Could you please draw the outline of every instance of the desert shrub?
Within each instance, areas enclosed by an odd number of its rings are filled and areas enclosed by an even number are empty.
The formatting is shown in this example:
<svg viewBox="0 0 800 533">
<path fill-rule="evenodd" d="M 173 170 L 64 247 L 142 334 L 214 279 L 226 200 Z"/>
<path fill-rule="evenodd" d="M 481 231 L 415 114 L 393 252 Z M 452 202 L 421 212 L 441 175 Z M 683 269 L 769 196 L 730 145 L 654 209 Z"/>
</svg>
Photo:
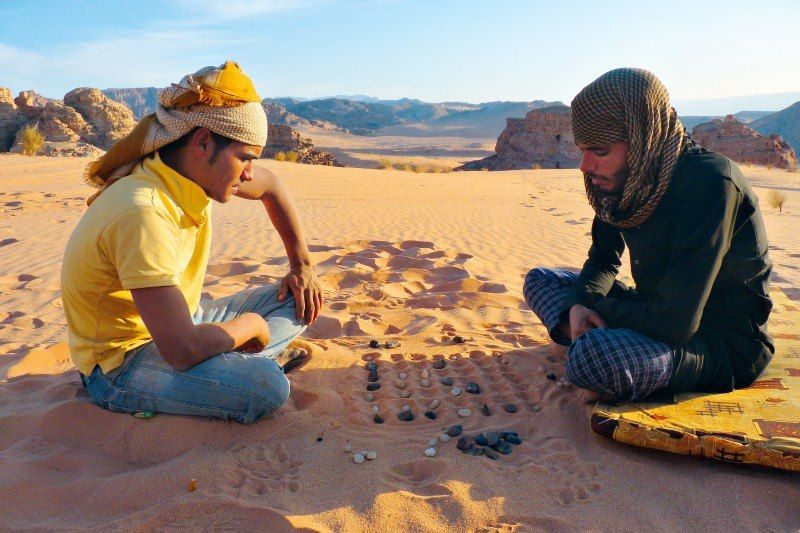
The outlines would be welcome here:
<svg viewBox="0 0 800 533">
<path fill-rule="evenodd" d="M 535 170 L 539 170 L 542 168 L 541 164 L 537 162 L 538 163 L 534 163 L 531 165 L 531 169 Z"/>
<path fill-rule="evenodd" d="M 412 165 L 412 171 L 416 173 L 424 173 L 429 172 L 431 171 L 429 166 L 427 165 L 419 164 L 416 164 Z"/>
<path fill-rule="evenodd" d="M 767 198 L 768 203 L 772 208 L 777 209 L 782 213 L 782 208 L 787 198 L 786 194 L 782 192 L 775 190 L 771 190 L 768 195 Z"/>
<path fill-rule="evenodd" d="M 378 169 L 389 170 L 394 169 L 393 164 L 390 160 L 385 158 L 380 158 L 377 163 L 378 165 Z"/>
<path fill-rule="evenodd" d="M 485 167 L 481 167 L 479 170 L 483 172 L 489 172 L 489 168 Z"/>
<path fill-rule="evenodd" d="M 275 160 L 280 161 L 286 161 L 286 153 L 281 151 L 279 152 L 278 152 L 273 156 Z"/>
<path fill-rule="evenodd" d="M 287 152 L 286 153 L 286 161 L 294 163 L 298 162 L 299 156 L 298 152 L 294 151 L 289 151 Z"/>
<path fill-rule="evenodd" d="M 396 168 L 399 170 L 408 172 L 413 171 L 413 167 L 410 163 L 405 162 L 397 164 Z"/>
<path fill-rule="evenodd" d="M 22 153 L 31 156 L 38 154 L 44 144 L 44 135 L 34 126 L 28 124 L 23 130 L 20 142 L 22 146 Z"/>
</svg>

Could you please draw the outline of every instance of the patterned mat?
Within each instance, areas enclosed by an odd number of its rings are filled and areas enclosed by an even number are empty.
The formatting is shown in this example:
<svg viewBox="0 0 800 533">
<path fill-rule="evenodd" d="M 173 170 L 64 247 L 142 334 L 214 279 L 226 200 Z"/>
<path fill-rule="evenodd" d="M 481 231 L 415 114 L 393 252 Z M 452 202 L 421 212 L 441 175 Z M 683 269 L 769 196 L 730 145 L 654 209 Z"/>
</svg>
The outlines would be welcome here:
<svg viewBox="0 0 800 533">
<path fill-rule="evenodd" d="M 770 319 L 769 330 L 775 340 L 776 354 L 764 373 L 751 387 L 723 394 L 680 393 L 664 399 L 662 403 L 627 403 L 615 405 L 597 404 L 592 413 L 592 429 L 597 433 L 628 444 L 683 454 L 703 456 L 729 462 L 757 464 L 800 472 L 800 308 L 777 289 L 771 293 L 775 307 Z"/>
</svg>

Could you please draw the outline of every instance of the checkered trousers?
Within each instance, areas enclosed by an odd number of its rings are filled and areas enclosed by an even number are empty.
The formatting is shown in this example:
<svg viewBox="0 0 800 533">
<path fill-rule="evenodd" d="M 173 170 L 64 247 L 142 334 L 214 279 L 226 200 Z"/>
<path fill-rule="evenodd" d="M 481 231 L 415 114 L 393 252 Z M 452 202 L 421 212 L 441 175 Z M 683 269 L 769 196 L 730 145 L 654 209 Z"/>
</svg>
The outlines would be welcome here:
<svg viewBox="0 0 800 533">
<path fill-rule="evenodd" d="M 526 302 L 546 327 L 554 341 L 568 346 L 567 377 L 579 387 L 604 393 L 616 400 L 634 400 L 643 398 L 667 386 L 673 370 L 673 352 L 670 346 L 629 329 L 593 329 L 571 342 L 558 331 L 559 317 L 568 307 L 567 301 L 572 287 L 577 281 L 577 274 L 565 270 L 536 268 L 528 273 L 525 279 L 523 291 Z"/>
</svg>

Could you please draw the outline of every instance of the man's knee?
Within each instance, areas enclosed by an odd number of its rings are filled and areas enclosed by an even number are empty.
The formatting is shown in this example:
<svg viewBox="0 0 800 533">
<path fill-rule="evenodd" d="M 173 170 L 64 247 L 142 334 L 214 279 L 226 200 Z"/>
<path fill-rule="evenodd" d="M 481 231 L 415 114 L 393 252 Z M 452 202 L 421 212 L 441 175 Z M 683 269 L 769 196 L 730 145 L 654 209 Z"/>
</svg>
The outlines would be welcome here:
<svg viewBox="0 0 800 533">
<path fill-rule="evenodd" d="M 547 285 L 550 281 L 552 276 L 549 270 L 541 267 L 537 267 L 530 270 L 525 277 L 523 287 L 523 294 L 527 302 L 530 302 L 530 297 Z"/>
<path fill-rule="evenodd" d="M 257 420 L 271 413 L 279 408 L 288 400 L 290 392 L 290 384 L 279 365 L 270 359 L 262 358 L 250 366 L 250 379 L 246 385 L 248 401 L 246 412 L 241 421 L 250 422 Z"/>
<path fill-rule="evenodd" d="M 608 344 L 603 338 L 608 335 L 608 330 L 600 329 L 594 329 L 579 337 L 569 346 L 566 370 L 568 379 L 577 386 L 589 390 L 616 394 L 620 379 L 619 373 L 622 369 L 615 365 L 613 359 L 604 351 Z"/>
</svg>

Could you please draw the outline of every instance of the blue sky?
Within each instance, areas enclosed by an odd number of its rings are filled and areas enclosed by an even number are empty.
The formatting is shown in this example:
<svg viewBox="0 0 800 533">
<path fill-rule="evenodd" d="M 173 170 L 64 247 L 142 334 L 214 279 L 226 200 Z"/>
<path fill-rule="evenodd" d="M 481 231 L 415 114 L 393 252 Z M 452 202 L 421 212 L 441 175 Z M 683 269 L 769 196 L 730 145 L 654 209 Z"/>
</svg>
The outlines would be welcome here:
<svg viewBox="0 0 800 533">
<path fill-rule="evenodd" d="M 34 1 L 0 0 L 0 84 L 15 92 L 30 88 L 50 97 L 60 97 L 77 86 L 110 87 L 164 86 L 203 66 L 236 59 L 253 78 L 262 97 L 286 95 L 312 97 L 341 94 L 366 94 L 383 98 L 413 97 L 428 101 L 557 100 L 568 102 L 581 87 L 612 67 L 635 66 L 650 69 L 665 82 L 674 100 L 706 99 L 742 95 L 800 91 L 800 69 L 798 65 L 800 6 L 799 1 L 598 1 L 594 2 L 429 0 L 233 0 L 113 1 Z"/>
</svg>

